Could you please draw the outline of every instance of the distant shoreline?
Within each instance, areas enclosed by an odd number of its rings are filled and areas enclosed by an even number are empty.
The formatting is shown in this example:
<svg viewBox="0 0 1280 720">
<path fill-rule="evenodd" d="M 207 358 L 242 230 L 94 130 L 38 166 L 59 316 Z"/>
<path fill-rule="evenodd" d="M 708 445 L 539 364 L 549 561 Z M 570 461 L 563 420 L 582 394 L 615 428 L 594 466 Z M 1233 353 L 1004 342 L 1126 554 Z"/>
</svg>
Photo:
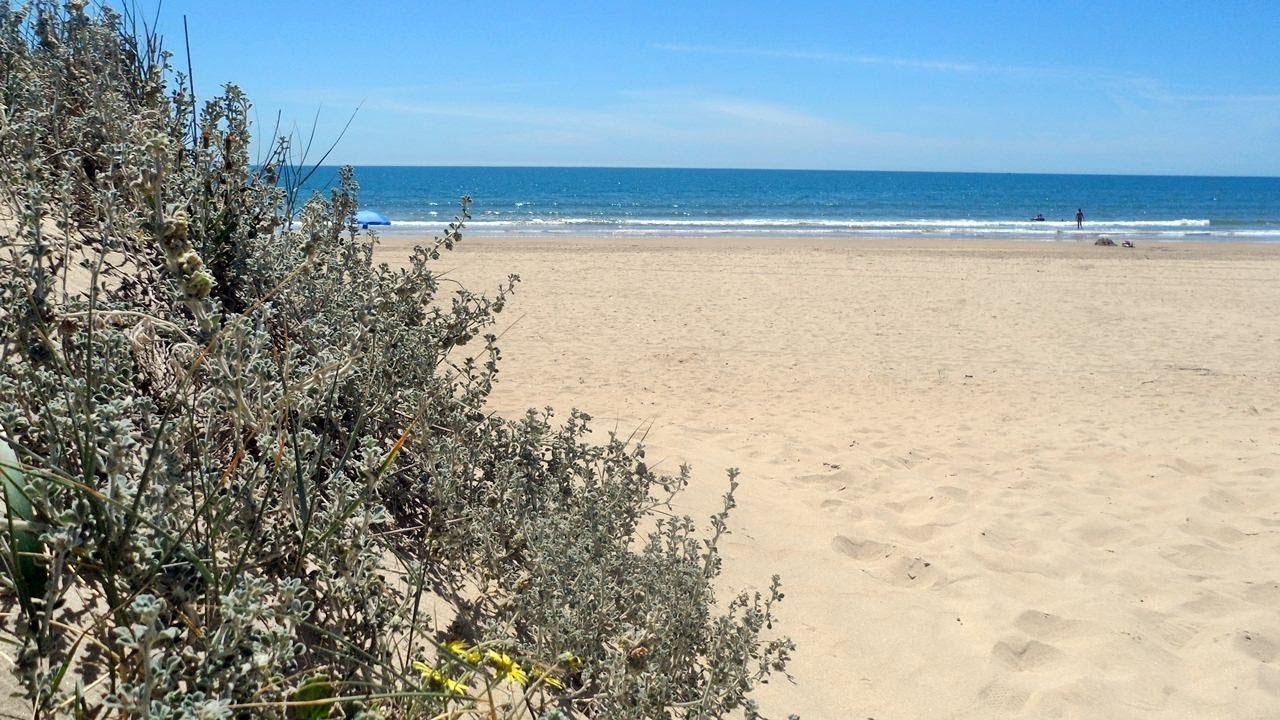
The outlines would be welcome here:
<svg viewBox="0 0 1280 720">
<path fill-rule="evenodd" d="M 827 171 L 569 168 L 357 167 L 360 207 L 391 219 L 390 233 L 435 233 L 460 213 L 460 197 L 470 196 L 471 232 L 482 235 L 873 237 L 990 239 L 1023 238 L 1057 242 L 1104 236 L 1120 241 L 1178 240 L 1280 242 L 1280 178 L 1236 178 Z M 334 174 L 325 170 L 303 192 L 324 191 Z M 1076 230 L 1076 209 L 1083 209 L 1084 229 Z"/>
<path fill-rule="evenodd" d="M 586 229 L 579 227 L 547 229 L 532 229 L 526 226 L 494 228 L 475 222 L 466 222 L 463 236 L 516 240 L 543 239 L 606 240 L 724 240 L 799 241 L 822 240 L 853 242 L 861 241 L 899 243 L 925 242 L 1071 244 L 1091 244 L 1103 236 L 1114 240 L 1177 245 L 1280 245 L 1280 237 L 1250 237 L 1204 232 L 1181 236 L 1144 234 L 1139 232 L 1092 231 L 1088 229 L 1030 235 L 1015 231 L 1005 235 L 983 234 L 961 234 L 923 231 L 898 234 L 869 231 L 864 232 L 819 230 L 807 231 L 781 227 L 764 231 L 749 232 L 735 227 L 719 232 L 675 231 L 665 228 L 648 230 Z M 374 228 L 380 236 L 391 238 L 431 237 L 443 231 L 450 219 L 443 219 L 438 222 L 418 221 Z"/>
<path fill-rule="evenodd" d="M 1136 258 L 1206 257 L 1216 259 L 1244 258 L 1280 262 L 1280 243 L 1237 241 L 1144 241 L 1131 248 L 1095 245 L 1094 237 L 1058 242 L 1023 238 L 989 239 L 930 237 L 860 237 L 852 238 L 785 236 L 650 236 L 513 234 L 500 236 L 477 234 L 464 227 L 461 248 L 487 253 L 509 248 L 535 252 L 610 252 L 622 248 L 659 252 L 704 251 L 730 254 L 738 250 L 775 252 L 789 248 L 837 252 L 914 253 L 980 254 L 997 253 L 1003 256 L 1022 257 L 1037 255 L 1071 257 L 1126 256 Z M 434 236 L 428 233 L 386 233 L 384 228 L 378 228 L 376 255 L 383 259 L 406 257 L 413 246 L 430 244 Z M 441 262 L 447 263 L 452 255 L 443 255 Z"/>
</svg>

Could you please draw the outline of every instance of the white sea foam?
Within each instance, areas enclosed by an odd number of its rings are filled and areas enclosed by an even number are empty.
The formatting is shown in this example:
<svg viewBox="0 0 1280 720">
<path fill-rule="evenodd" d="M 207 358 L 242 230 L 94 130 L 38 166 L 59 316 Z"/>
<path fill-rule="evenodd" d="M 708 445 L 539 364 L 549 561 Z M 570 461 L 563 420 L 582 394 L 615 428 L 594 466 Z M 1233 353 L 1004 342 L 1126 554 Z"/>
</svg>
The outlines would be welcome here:
<svg viewBox="0 0 1280 720">
<path fill-rule="evenodd" d="M 1239 229 L 1213 226 L 1209 219 L 1191 218 L 1087 221 L 1082 229 L 1077 229 L 1074 221 L 986 220 L 966 218 L 936 219 L 724 218 L 649 218 L 549 217 L 477 219 L 468 222 L 467 227 L 476 234 L 497 235 L 541 234 L 554 235 L 685 235 L 696 236 L 754 235 L 845 236 L 1016 238 L 1055 240 L 1074 240 L 1101 235 L 1117 237 L 1161 239 L 1232 238 L 1280 242 L 1280 230 Z M 444 229 L 440 220 L 393 220 L 393 225 L 381 232 L 438 232 Z"/>
<path fill-rule="evenodd" d="M 659 218 L 546 217 L 516 219 L 472 220 L 469 225 L 513 226 L 540 225 L 568 226 L 579 225 L 653 226 L 697 227 L 846 227 L 876 229 L 880 228 L 953 227 L 1034 229 L 1039 228 L 1075 228 L 1075 221 L 1020 221 L 960 219 L 850 219 L 760 218 L 707 219 Z M 1183 219 L 1166 220 L 1096 221 L 1085 224 L 1089 228 L 1100 227 L 1210 227 L 1210 219 Z M 407 226 L 424 226 L 436 223 L 429 221 L 392 219 L 396 224 Z"/>
</svg>

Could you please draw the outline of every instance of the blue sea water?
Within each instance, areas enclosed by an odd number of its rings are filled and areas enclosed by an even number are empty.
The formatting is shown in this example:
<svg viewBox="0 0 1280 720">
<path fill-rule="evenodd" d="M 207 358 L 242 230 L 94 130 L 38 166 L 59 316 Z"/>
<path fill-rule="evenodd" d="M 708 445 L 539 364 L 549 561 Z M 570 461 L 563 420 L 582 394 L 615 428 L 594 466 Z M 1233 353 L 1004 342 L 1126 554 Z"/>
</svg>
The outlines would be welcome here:
<svg viewBox="0 0 1280 720">
<path fill-rule="evenodd" d="M 357 167 L 361 207 L 382 213 L 393 221 L 383 232 L 436 233 L 455 217 L 461 195 L 472 197 L 470 234 L 503 235 L 918 237 L 1069 240 L 1105 235 L 1117 239 L 1280 242 L 1280 177 L 1223 177 L 700 169 L 473 167 Z M 312 179 L 318 187 L 335 180 L 337 168 L 322 168 Z M 1076 230 L 1076 208 L 1085 213 L 1084 231 Z M 1045 216 L 1041 223 L 1029 220 L 1038 214 Z"/>
</svg>

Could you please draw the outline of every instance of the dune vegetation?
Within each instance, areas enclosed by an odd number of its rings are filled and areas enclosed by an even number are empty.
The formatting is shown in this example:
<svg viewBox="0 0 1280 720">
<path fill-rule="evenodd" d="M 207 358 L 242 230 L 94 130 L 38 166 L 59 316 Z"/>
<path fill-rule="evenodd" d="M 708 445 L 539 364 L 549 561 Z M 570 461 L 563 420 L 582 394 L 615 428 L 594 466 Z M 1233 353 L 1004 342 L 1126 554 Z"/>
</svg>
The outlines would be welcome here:
<svg viewBox="0 0 1280 720">
<path fill-rule="evenodd" d="M 72 1 L 0 6 L 0 461 L 7 513 L 1 525 L 5 651 L 20 694 L 5 706 L 11 716 L 194 718 L 265 717 L 690 718 L 757 717 L 752 688 L 785 670 L 792 643 L 770 630 L 780 585 L 725 598 L 714 594 L 736 477 L 707 529 L 669 509 L 691 476 L 655 474 L 631 438 L 594 439 L 587 414 L 538 411 L 507 420 L 485 409 L 499 365 L 494 317 L 514 301 L 518 277 L 484 294 L 457 286 L 433 268 L 460 240 L 468 208 L 402 270 L 373 262 L 373 238 L 355 225 L 358 179 L 346 168 L 329 194 L 301 198 L 305 144 L 280 136 L 251 158 L 250 102 L 233 84 L 200 103 L 143 19 Z"/>
</svg>

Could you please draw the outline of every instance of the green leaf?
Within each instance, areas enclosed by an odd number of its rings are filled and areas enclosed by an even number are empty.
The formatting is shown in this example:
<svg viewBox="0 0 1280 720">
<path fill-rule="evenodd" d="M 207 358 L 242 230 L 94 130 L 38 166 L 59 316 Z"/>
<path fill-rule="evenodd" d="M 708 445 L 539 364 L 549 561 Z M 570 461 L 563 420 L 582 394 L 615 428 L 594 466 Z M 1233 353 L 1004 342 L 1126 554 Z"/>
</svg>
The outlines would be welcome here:
<svg viewBox="0 0 1280 720">
<path fill-rule="evenodd" d="M 288 717 L 297 720 L 321 720 L 329 715 L 333 704 L 325 702 L 318 702 L 334 698 L 333 686 L 323 677 L 307 680 L 290 698 L 291 702 L 302 703 L 315 702 L 315 705 L 291 706 L 288 711 Z"/>
<path fill-rule="evenodd" d="M 65 657 L 64 661 L 49 682 L 49 697 L 55 697 L 68 670 L 76 656 L 80 646 L 87 635 L 82 633 Z"/>
<path fill-rule="evenodd" d="M 13 450 L 8 443 L 0 438 L 0 478 L 3 482 L 7 521 L 11 538 L 10 552 L 13 559 L 14 584 L 24 605 L 44 598 L 47 581 L 47 573 L 42 561 L 43 549 L 38 533 L 31 527 L 34 517 L 33 509 L 24 489 L 24 482 L 26 475 Z"/>
</svg>

